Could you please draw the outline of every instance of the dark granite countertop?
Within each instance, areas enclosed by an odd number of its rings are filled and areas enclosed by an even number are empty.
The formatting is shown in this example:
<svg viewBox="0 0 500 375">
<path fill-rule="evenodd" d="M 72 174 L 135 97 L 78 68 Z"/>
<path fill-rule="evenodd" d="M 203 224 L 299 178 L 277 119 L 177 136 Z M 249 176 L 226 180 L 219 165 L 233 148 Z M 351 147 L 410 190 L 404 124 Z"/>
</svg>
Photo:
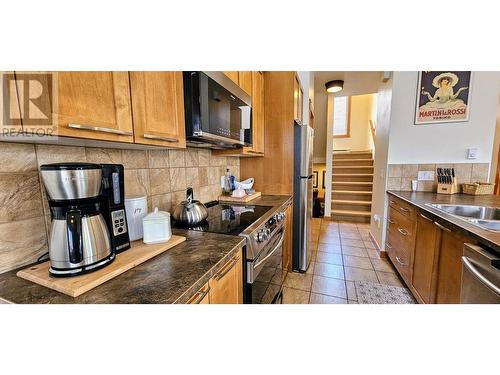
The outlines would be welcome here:
<svg viewBox="0 0 500 375">
<path fill-rule="evenodd" d="M 146 304 L 151 303 L 184 303 L 198 291 L 238 250 L 246 242 L 243 237 L 211 233 L 173 229 L 173 233 L 187 237 L 186 241 L 163 253 L 145 262 L 80 296 L 74 298 L 15 276 L 18 270 L 10 271 L 0 275 L 0 300 L 13 303 L 43 304 L 92 303 L 120 304 L 125 303 L 133 304 L 138 303 Z M 272 206 L 274 210 L 282 209 L 291 202 L 291 196 L 263 196 L 252 201 L 251 204 Z"/>
<path fill-rule="evenodd" d="M 500 207 L 500 196 L 492 195 L 482 195 L 476 196 L 461 194 L 449 195 L 426 192 L 392 191 L 388 191 L 388 193 L 405 201 L 425 211 L 438 220 L 446 222 L 457 230 L 474 238 L 480 243 L 485 245 L 500 254 L 500 233 L 485 230 L 449 214 L 440 211 L 427 205 L 428 203 L 435 204 L 452 204 L 479 205 L 493 207 Z"/>
</svg>

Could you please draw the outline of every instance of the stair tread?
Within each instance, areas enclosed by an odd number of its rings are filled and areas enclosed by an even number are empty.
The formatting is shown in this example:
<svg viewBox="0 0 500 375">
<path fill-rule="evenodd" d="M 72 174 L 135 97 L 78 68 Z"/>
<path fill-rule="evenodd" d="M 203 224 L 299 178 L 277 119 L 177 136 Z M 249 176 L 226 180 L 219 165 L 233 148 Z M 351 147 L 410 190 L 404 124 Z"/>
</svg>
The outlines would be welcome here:
<svg viewBox="0 0 500 375">
<path fill-rule="evenodd" d="M 348 173 L 333 173 L 332 176 L 364 176 L 369 177 L 367 176 L 371 176 L 375 175 L 373 173 L 369 174 L 364 174 Z"/>
<path fill-rule="evenodd" d="M 368 160 L 374 160 L 372 159 L 337 159 L 337 161 L 343 161 L 341 162 L 347 161 L 352 162 L 356 161 L 357 162 L 366 162 Z M 334 160 L 333 160 L 334 162 L 336 161 Z"/>
<path fill-rule="evenodd" d="M 344 204 L 361 205 L 371 205 L 371 201 L 353 200 L 348 200 L 332 199 L 332 203 L 339 204 Z"/>
<path fill-rule="evenodd" d="M 343 169 L 358 169 L 371 168 L 375 168 L 372 166 L 350 166 L 340 165 L 336 166 L 334 164 L 332 168 Z"/>
<path fill-rule="evenodd" d="M 373 192 L 371 191 L 364 191 L 346 190 L 332 190 L 332 193 L 341 194 L 357 194 L 372 195 Z"/>
<path fill-rule="evenodd" d="M 345 210 L 341 210 L 333 209 L 335 210 L 331 210 L 331 214 L 335 215 L 354 216 L 370 217 L 371 216 L 371 212 L 369 211 L 359 211 Z"/>
<path fill-rule="evenodd" d="M 341 150 L 335 151 L 337 150 L 333 150 L 332 152 L 334 155 L 337 154 L 358 154 L 370 154 L 374 151 L 368 150 Z"/>
<path fill-rule="evenodd" d="M 373 185 L 373 182 L 361 182 L 343 181 L 333 181 L 332 184 L 347 185 Z"/>
</svg>

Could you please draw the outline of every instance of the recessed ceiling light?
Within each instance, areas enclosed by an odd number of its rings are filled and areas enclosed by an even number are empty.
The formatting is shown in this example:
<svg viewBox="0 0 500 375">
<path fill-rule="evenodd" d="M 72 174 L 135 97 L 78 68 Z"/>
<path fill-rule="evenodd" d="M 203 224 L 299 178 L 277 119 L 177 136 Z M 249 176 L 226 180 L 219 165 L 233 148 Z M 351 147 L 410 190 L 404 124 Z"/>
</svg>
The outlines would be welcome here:
<svg viewBox="0 0 500 375">
<path fill-rule="evenodd" d="M 342 80 L 332 80 L 334 81 L 330 81 L 325 84 L 326 90 L 327 92 L 331 93 L 335 93 L 340 91 L 343 89 L 344 81 Z"/>
</svg>

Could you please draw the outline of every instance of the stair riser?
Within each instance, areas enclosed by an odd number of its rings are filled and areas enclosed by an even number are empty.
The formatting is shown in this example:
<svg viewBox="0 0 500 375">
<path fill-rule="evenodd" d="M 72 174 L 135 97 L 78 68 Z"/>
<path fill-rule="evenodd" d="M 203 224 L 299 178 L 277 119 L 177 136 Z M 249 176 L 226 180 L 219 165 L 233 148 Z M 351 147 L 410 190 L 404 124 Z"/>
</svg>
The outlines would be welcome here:
<svg viewBox="0 0 500 375">
<path fill-rule="evenodd" d="M 337 174 L 373 174 L 374 169 L 372 168 L 374 167 L 353 168 L 338 168 L 335 166 L 333 166 L 332 171 L 332 173 Z"/>
<path fill-rule="evenodd" d="M 340 175 L 336 175 L 331 178 L 335 182 L 372 182 L 373 180 L 373 176 L 354 176 L 344 175 L 346 176 Z"/>
<path fill-rule="evenodd" d="M 343 221 L 359 223 L 370 223 L 370 218 L 368 217 L 347 216 L 346 216 L 342 215 L 332 215 L 330 220 Z"/>
<path fill-rule="evenodd" d="M 333 165 L 336 166 L 373 166 L 373 160 L 369 159 L 363 160 L 351 160 L 333 159 Z"/>
<path fill-rule="evenodd" d="M 335 193 L 335 191 L 332 191 L 332 199 L 347 200 L 351 200 L 364 201 L 371 202 L 372 200 L 372 196 L 370 195 L 359 194 L 343 193 Z"/>
<path fill-rule="evenodd" d="M 371 204 L 365 205 L 342 204 L 340 204 L 332 203 L 332 207 L 331 205 L 332 210 L 340 210 L 359 211 L 371 211 Z"/>
<path fill-rule="evenodd" d="M 373 159 L 373 157 L 371 153 L 358 153 L 360 154 L 354 153 L 347 153 L 343 154 L 333 154 L 333 160 L 348 159 Z"/>
<path fill-rule="evenodd" d="M 342 190 L 361 191 L 372 191 L 372 185 L 347 185 L 340 183 L 334 183 L 336 184 L 332 184 L 332 193 L 336 190 Z"/>
</svg>

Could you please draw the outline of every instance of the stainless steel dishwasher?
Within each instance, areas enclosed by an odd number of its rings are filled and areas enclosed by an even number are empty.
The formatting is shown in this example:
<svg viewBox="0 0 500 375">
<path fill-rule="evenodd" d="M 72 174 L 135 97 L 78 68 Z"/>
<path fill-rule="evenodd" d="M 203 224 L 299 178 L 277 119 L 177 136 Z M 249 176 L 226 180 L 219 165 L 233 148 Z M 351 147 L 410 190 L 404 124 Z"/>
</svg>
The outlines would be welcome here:
<svg viewBox="0 0 500 375">
<path fill-rule="evenodd" d="M 488 250 L 478 246 L 470 244 L 465 244 L 462 260 L 462 272 L 461 299 L 461 304 L 500 304 L 500 256 L 499 256 Z"/>
</svg>

